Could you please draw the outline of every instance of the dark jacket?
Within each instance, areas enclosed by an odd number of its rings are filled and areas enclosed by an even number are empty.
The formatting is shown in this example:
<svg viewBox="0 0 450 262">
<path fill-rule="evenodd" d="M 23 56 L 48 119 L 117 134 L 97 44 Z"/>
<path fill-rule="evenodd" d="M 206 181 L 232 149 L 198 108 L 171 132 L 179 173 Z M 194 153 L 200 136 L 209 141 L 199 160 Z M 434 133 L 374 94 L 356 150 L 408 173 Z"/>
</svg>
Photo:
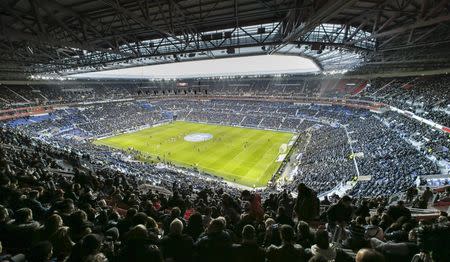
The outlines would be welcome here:
<svg viewBox="0 0 450 262">
<path fill-rule="evenodd" d="M 289 225 L 293 227 L 295 226 L 293 220 L 289 217 L 286 215 L 278 215 L 275 220 L 278 224 L 283 225 L 285 225 L 283 224 Z"/>
<path fill-rule="evenodd" d="M 300 245 L 296 244 L 284 244 L 278 247 L 276 246 L 270 246 L 267 250 L 267 258 L 269 262 L 276 262 L 280 261 L 281 262 L 285 261 L 296 262 L 301 262 L 306 261 L 306 255 L 303 248 Z"/>
<path fill-rule="evenodd" d="M 29 208 L 32 210 L 33 216 L 38 221 L 45 217 L 46 213 L 47 213 L 47 209 L 42 206 L 41 202 L 35 199 L 27 199 L 23 201 L 24 205 L 24 206 Z"/>
<path fill-rule="evenodd" d="M 404 217 L 409 220 L 411 217 L 411 213 L 409 209 L 403 206 L 401 206 L 395 205 L 397 206 L 390 206 L 388 209 L 387 214 L 395 221 L 401 217 Z"/>
<path fill-rule="evenodd" d="M 328 222 L 333 224 L 343 222 L 349 223 L 351 220 L 352 213 L 353 211 L 351 207 L 347 207 L 340 203 L 339 203 L 332 205 L 327 211 L 327 216 Z"/>
<path fill-rule="evenodd" d="M 192 261 L 193 257 L 193 244 L 194 246 L 193 239 L 189 236 L 184 234 L 180 235 L 169 234 L 163 238 L 160 242 L 161 251 L 162 251 L 164 259 L 172 258 L 174 262 L 188 261 Z"/>
<path fill-rule="evenodd" d="M 310 189 L 302 195 L 297 197 L 294 209 L 299 221 L 304 221 L 309 222 L 313 220 L 317 217 L 319 216 L 320 208 L 320 202 L 318 198 L 316 193 L 312 190 Z"/>
<path fill-rule="evenodd" d="M 33 242 L 36 238 L 39 227 L 39 223 L 34 221 L 22 224 L 18 224 L 13 221 L 6 226 L 6 237 L 7 241 L 3 244 L 6 246 L 13 249 L 22 249 L 29 248 Z"/>
<path fill-rule="evenodd" d="M 126 262 L 130 261 L 137 262 L 158 261 L 162 261 L 162 256 L 160 260 L 156 259 L 161 256 L 160 251 L 156 246 L 151 244 L 152 241 L 150 241 L 143 239 L 135 240 L 125 242 L 125 243 L 119 254 L 117 261 L 120 262 Z"/>
<path fill-rule="evenodd" d="M 368 206 L 363 205 L 361 206 L 360 206 L 356 209 L 355 214 L 357 216 L 361 216 L 365 218 L 366 217 L 370 217 L 370 210 Z"/>
<path fill-rule="evenodd" d="M 264 262 L 265 260 L 265 254 L 264 249 L 260 248 L 255 242 L 245 242 L 241 244 L 237 244 L 233 245 L 232 250 L 232 261 L 239 262 Z"/>
<path fill-rule="evenodd" d="M 222 232 L 211 233 L 204 236 L 199 239 L 195 245 L 197 250 L 198 257 L 198 261 L 206 262 L 209 261 L 219 262 L 224 261 L 230 261 L 231 256 L 232 240 L 229 234 L 224 231 L 220 231 Z"/>
</svg>

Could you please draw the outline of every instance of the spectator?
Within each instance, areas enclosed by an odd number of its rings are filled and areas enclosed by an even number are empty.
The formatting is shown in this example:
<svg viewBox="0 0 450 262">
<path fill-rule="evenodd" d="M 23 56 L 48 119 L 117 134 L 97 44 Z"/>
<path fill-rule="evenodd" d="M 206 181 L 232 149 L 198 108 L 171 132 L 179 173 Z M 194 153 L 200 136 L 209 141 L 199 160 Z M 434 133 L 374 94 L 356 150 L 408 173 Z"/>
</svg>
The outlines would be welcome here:
<svg viewBox="0 0 450 262">
<path fill-rule="evenodd" d="M 152 101 L 152 110 L 145 109 L 136 101 L 96 104 L 82 109 L 70 107 L 53 112 L 55 119 L 12 128 L 6 122 L 0 129 L 0 239 L 8 259 L 21 252 L 31 258 L 30 248 L 48 240 L 53 247 L 53 256 L 45 244 L 31 252 L 43 260 L 74 261 L 106 260 L 115 261 L 143 261 L 184 260 L 203 261 L 259 260 L 262 247 L 267 248 L 267 258 L 275 261 L 290 257 L 302 261 L 307 260 L 310 246 L 314 259 L 321 261 L 326 256 L 337 261 L 347 261 L 348 255 L 336 246 L 346 244 L 357 252 L 364 244 L 364 236 L 371 239 L 372 246 L 383 253 L 387 260 L 410 261 L 413 256 L 444 262 L 448 256 L 448 215 L 443 213 L 441 217 L 423 223 L 431 224 L 432 229 L 420 235 L 408 207 L 400 203 L 385 210 L 391 195 L 404 191 L 414 185 L 416 178 L 440 172 L 432 158 L 414 148 L 406 141 L 410 133 L 417 132 L 430 138 L 431 142 L 426 144 L 434 150 L 445 140 L 435 138 L 438 132 L 429 132 L 389 112 L 375 116 L 366 111 L 335 106 L 299 105 L 280 102 L 218 100 L 202 101 Z M 169 167 L 157 167 L 153 164 L 127 160 L 126 156 L 139 154 L 134 150 L 118 151 L 91 144 L 91 138 L 164 120 L 160 115 L 164 111 L 173 112 L 189 120 L 250 125 L 276 129 L 287 127 L 303 134 L 294 146 L 302 151 L 301 160 L 289 183 L 271 183 L 266 189 L 242 190 L 212 177 L 205 179 L 202 174 L 180 172 Z M 364 153 L 364 157 L 355 157 L 361 175 L 371 175 L 370 181 L 358 181 L 349 192 L 355 203 L 362 203 L 355 211 L 357 218 L 353 219 L 352 198 L 344 197 L 335 205 L 338 196 L 331 194 L 326 205 L 333 205 L 320 218 L 317 193 L 342 190 L 347 181 L 354 179 L 356 172 L 347 136 L 351 136 L 354 151 Z M 317 223 L 325 223 L 328 218 L 330 232 L 335 234 L 331 240 L 326 233 L 315 238 L 313 233 Z M 295 231 L 285 224 L 293 225 L 293 214 L 312 222 L 299 221 Z M 377 216 L 371 216 L 369 226 L 364 220 L 370 213 L 369 208 L 377 208 Z M 191 251 L 175 252 L 174 247 L 184 250 L 191 244 Z M 446 158 L 445 153 L 436 157 Z M 399 128 L 407 134 L 398 133 Z M 68 138 L 73 135 L 78 139 Z"/>
<path fill-rule="evenodd" d="M 233 261 L 242 262 L 265 262 L 265 254 L 263 248 L 259 247 L 256 241 L 256 236 L 254 227 L 250 225 L 246 225 L 243 229 L 242 234 L 242 242 L 239 244 L 234 244 L 232 250 L 233 257 Z"/>
<path fill-rule="evenodd" d="M 384 240 L 384 233 L 383 229 L 379 226 L 380 221 L 378 215 L 374 215 L 370 217 L 370 224 L 368 225 L 366 225 L 365 234 L 365 238 L 368 239 L 372 238 L 376 238 L 382 241 Z"/>
<path fill-rule="evenodd" d="M 298 185 L 298 195 L 295 206 L 295 211 L 298 219 L 306 222 L 310 222 L 315 219 L 316 219 L 319 214 L 320 203 L 314 191 L 306 186 L 306 185 L 302 183 Z"/>
<path fill-rule="evenodd" d="M 192 261 L 193 257 L 193 241 L 191 237 L 183 233 L 183 223 L 178 219 L 174 219 L 170 225 L 170 233 L 163 238 L 160 243 L 161 249 L 164 259 L 168 259 L 175 262 L 188 261 Z"/>
<path fill-rule="evenodd" d="M 398 201 L 397 204 L 389 207 L 387 213 L 390 217 L 392 219 L 395 221 L 399 219 L 401 217 L 403 217 L 408 220 L 411 218 L 411 212 L 404 206 L 404 202 L 402 201 Z"/>
<path fill-rule="evenodd" d="M 33 215 L 36 220 L 39 220 L 45 216 L 47 212 L 47 209 L 42 206 L 41 202 L 38 201 L 39 193 L 37 190 L 33 190 L 29 192 L 28 197 L 28 198 L 24 200 L 24 206 L 30 208 L 32 211 Z"/>
<path fill-rule="evenodd" d="M 433 192 L 431 191 L 430 187 L 426 187 L 426 190 L 422 193 L 422 197 L 426 203 L 430 202 L 430 200 L 431 200 L 433 196 Z"/>
<path fill-rule="evenodd" d="M 223 220 L 219 218 L 215 218 L 217 219 L 212 220 L 207 230 L 206 234 L 202 237 L 200 237 L 196 244 L 198 255 L 198 261 L 229 261 L 231 254 L 232 240 L 229 234 L 225 230 L 225 224 Z"/>
<path fill-rule="evenodd" d="M 40 229 L 39 227 L 38 235 L 38 239 L 42 241 L 48 240 L 63 226 L 63 222 L 62 218 L 58 215 L 54 214 L 49 217 L 46 220 L 44 224 Z"/>
<path fill-rule="evenodd" d="M 282 206 L 280 206 L 277 211 L 277 215 L 275 219 L 276 223 L 283 225 L 283 224 L 287 225 L 294 226 L 294 222 L 293 221 L 286 213 L 286 211 L 284 207 Z"/>
<path fill-rule="evenodd" d="M 98 261 L 107 261 L 106 257 L 100 251 L 102 243 L 102 240 L 99 235 L 93 234 L 87 234 L 81 241 L 81 242 L 75 245 L 67 261 L 70 262 L 81 261 L 79 262 Z"/>
<path fill-rule="evenodd" d="M 23 208 L 15 211 L 15 220 L 11 221 L 7 226 L 6 233 L 7 242 L 6 240 L 5 242 L 10 248 L 21 249 L 31 246 L 31 245 L 37 234 L 40 224 L 36 221 L 33 220 L 33 215 L 31 209 L 27 208 Z"/>
<path fill-rule="evenodd" d="M 306 248 L 310 248 L 314 242 L 314 235 L 309 226 L 305 221 L 300 221 L 297 225 L 297 243 L 306 249 Z"/>
<path fill-rule="evenodd" d="M 357 251 L 362 248 L 367 247 L 368 244 L 365 238 L 365 221 L 363 217 L 360 216 L 350 223 L 349 229 L 350 233 L 348 238 L 345 240 L 345 244 L 344 245 L 349 248 L 356 252 Z"/>
<path fill-rule="evenodd" d="M 355 216 L 359 216 L 364 218 L 369 217 L 370 217 L 370 210 L 368 206 L 368 202 L 367 200 L 363 200 L 361 204 L 355 211 Z"/>
<path fill-rule="evenodd" d="M 383 256 L 383 255 L 376 251 L 371 249 L 362 249 L 358 251 L 356 255 L 356 262 L 384 262 L 385 260 Z"/>
<path fill-rule="evenodd" d="M 195 212 L 189 217 L 188 224 L 186 230 L 186 234 L 187 234 L 195 241 L 197 240 L 204 231 L 203 223 L 203 219 L 201 214 L 197 212 Z"/>
<path fill-rule="evenodd" d="M 294 230 L 291 226 L 287 225 L 282 225 L 280 228 L 280 237 L 282 241 L 282 245 L 277 247 L 272 245 L 267 250 L 267 257 L 268 261 L 274 262 L 279 261 L 306 261 L 306 256 L 303 247 L 295 243 L 295 235 Z"/>
<path fill-rule="evenodd" d="M 349 196 L 343 196 L 339 201 L 339 202 L 333 205 L 326 211 L 328 223 L 329 230 L 333 235 L 333 241 L 340 242 L 346 238 L 345 230 L 344 230 L 347 225 L 351 220 L 352 214 L 353 214 L 353 210 L 351 206 L 352 201 Z"/>
<path fill-rule="evenodd" d="M 134 261 L 138 262 L 153 261 L 163 260 L 161 252 L 157 246 L 154 245 L 157 243 L 153 243 L 150 238 L 146 227 L 142 225 L 137 225 L 130 229 L 130 230 L 126 235 L 123 245 L 118 257 L 118 262 Z M 151 258 L 157 259 L 152 261 Z"/>
<path fill-rule="evenodd" d="M 46 241 L 42 241 L 44 242 L 39 242 L 35 244 L 31 247 L 30 251 L 26 258 L 28 262 L 49 262 L 53 254 L 52 246 L 50 242 Z"/>
<path fill-rule="evenodd" d="M 318 256 L 319 255 L 325 258 L 327 262 L 328 261 L 331 261 L 336 260 L 337 253 L 336 249 L 333 245 L 329 243 L 328 234 L 325 230 L 320 230 L 316 232 L 315 240 L 317 242 L 311 248 L 311 252 L 314 256 Z"/>
</svg>

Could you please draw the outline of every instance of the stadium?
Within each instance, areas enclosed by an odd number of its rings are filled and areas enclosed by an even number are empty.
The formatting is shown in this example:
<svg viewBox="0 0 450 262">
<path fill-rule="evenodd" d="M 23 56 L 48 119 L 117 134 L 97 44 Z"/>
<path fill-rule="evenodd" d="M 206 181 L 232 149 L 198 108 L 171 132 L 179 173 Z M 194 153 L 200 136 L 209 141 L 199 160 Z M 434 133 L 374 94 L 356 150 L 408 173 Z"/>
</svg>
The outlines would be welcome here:
<svg viewBox="0 0 450 262">
<path fill-rule="evenodd" d="M 155 0 L 1 0 L 0 8 L 0 261 L 83 261 L 141 262 L 276 261 L 437 262 L 450 260 L 450 75 L 450 2 L 446 0 Z"/>
</svg>

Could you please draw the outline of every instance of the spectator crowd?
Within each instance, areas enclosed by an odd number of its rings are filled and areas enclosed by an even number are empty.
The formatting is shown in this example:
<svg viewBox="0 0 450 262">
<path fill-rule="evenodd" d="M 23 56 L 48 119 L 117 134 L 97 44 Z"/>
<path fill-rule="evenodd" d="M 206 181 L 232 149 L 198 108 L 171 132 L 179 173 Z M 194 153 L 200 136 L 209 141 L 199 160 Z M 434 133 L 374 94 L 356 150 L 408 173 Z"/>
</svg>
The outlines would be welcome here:
<svg viewBox="0 0 450 262">
<path fill-rule="evenodd" d="M 24 100 L 15 105 L 38 102 L 55 103 L 93 102 L 64 107 L 50 113 L 48 117 L 13 120 L 0 123 L 0 261 L 359 261 L 446 261 L 450 256 L 448 215 L 444 212 L 432 219 L 420 221 L 411 214 L 410 205 L 424 209 L 434 196 L 430 189 L 421 194 L 415 191 L 416 178 L 441 173 L 439 162 L 449 160 L 449 136 L 394 112 L 375 114 L 363 109 L 272 101 L 248 101 L 237 99 L 179 99 L 135 100 L 136 96 L 180 94 L 178 89 L 158 90 L 130 84 L 123 88 L 101 84 L 97 86 L 55 88 L 22 86 L 1 90 L 1 108 L 11 107 L 11 101 Z M 167 165 L 163 166 L 129 160 L 129 156 L 139 154 L 131 150 L 121 151 L 91 144 L 91 139 L 171 121 L 175 119 L 296 132 L 300 136 L 291 165 L 297 166 L 291 180 L 280 188 L 270 184 L 266 189 L 244 190 L 214 177 Z M 439 78 L 429 80 L 432 91 L 428 93 L 421 88 L 429 82 L 420 78 L 377 81 L 361 94 L 362 98 L 379 101 L 380 97 L 402 108 L 413 105 L 419 114 L 447 123 L 442 110 L 449 98 L 436 91 L 447 83 Z M 229 82 L 230 90 L 219 85 L 206 89 L 220 96 L 235 95 L 257 95 L 275 97 L 274 91 L 286 96 L 314 96 L 321 91 L 317 80 L 298 83 L 293 80 L 283 84 L 248 79 L 249 84 Z M 349 181 L 356 183 L 343 197 L 333 195 L 320 202 L 318 197 Z M 406 191 L 406 199 L 391 203 L 388 197 Z M 183 94 L 208 94 L 203 88 L 191 89 Z M 358 176 L 371 177 L 366 181 L 358 181 Z M 448 189 L 441 198 L 450 197 Z"/>
</svg>

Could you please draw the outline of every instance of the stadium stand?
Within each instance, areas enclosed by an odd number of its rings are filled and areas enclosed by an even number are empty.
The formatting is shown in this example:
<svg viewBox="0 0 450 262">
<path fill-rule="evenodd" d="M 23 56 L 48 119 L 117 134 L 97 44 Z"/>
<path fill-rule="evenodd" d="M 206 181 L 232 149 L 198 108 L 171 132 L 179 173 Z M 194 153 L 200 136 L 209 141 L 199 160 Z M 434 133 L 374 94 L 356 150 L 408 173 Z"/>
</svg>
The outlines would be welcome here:
<svg viewBox="0 0 450 262">
<path fill-rule="evenodd" d="M 440 161 L 448 161 L 448 140 L 443 132 L 393 111 L 373 113 L 363 108 L 274 100 L 270 101 L 242 100 L 235 97 L 243 92 L 236 89 L 219 91 L 208 90 L 221 95 L 207 100 L 205 94 L 180 98 L 174 93 L 166 96 L 136 92 L 134 87 L 118 89 L 111 87 L 101 89 L 88 87 L 90 99 L 83 92 L 73 96 L 62 96 L 60 101 L 48 100 L 59 95 L 50 93 L 59 88 L 41 89 L 53 111 L 47 114 L 3 121 L 2 133 L 2 240 L 5 259 L 19 257 L 18 252 L 28 256 L 49 255 L 47 248 L 53 247 L 52 257 L 58 260 L 85 261 L 92 259 L 116 261 L 158 261 L 162 259 L 180 261 L 208 261 L 219 251 L 225 260 L 240 259 L 241 252 L 248 252 L 261 260 L 278 261 L 278 256 L 296 256 L 303 261 L 321 254 L 337 261 L 352 261 L 360 248 L 373 248 L 383 254 L 389 262 L 396 257 L 408 262 L 415 256 L 434 256 L 435 262 L 447 256 L 445 247 L 432 245 L 433 239 L 446 236 L 443 232 L 448 229 L 446 213 L 432 213 L 430 220 L 420 222 L 419 218 L 428 216 L 418 211 L 433 205 L 445 207 L 449 196 L 448 186 L 439 193 L 417 193 L 412 197 L 405 194 L 420 183 L 420 188 L 427 183 L 426 177 L 440 174 Z M 243 190 L 213 177 L 205 177 L 192 170 L 183 171 L 169 166 L 163 167 L 126 160 L 131 151 L 121 153 L 89 142 L 92 138 L 106 136 L 172 120 L 174 119 L 299 132 L 304 135 L 298 146 L 301 157 L 295 161 L 298 168 L 288 183 L 272 184 L 265 189 Z M 10 88 L 24 97 L 1 96 L 4 100 L 20 102 L 33 99 L 26 92 Z M 320 210 L 305 206 L 299 209 L 297 205 L 308 205 L 317 194 L 323 199 Z M 271 93 L 272 99 L 293 96 L 287 88 Z M 351 183 L 346 192 L 350 197 L 338 197 L 336 189 Z M 372 98 L 367 92 L 376 93 L 370 86 L 359 99 Z M 320 88 L 314 89 L 311 96 L 321 99 Z M 331 233 L 330 239 L 323 237 L 324 229 Z M 31 236 L 24 242 L 19 240 L 23 234 Z M 131 94 L 126 101 L 114 99 Z M 342 96 L 351 95 L 353 91 L 345 91 Z M 296 191 L 299 184 L 307 189 Z M 182 245 L 183 252 L 173 250 Z M 372 177 L 367 182 L 359 177 Z M 313 214 L 301 214 L 310 209 Z M 391 196 L 398 196 L 401 200 L 396 201 Z M 216 247 L 210 245 L 216 242 L 221 244 Z M 408 207 L 403 208 L 401 199 Z M 255 98 L 259 93 L 250 93 Z M 326 223 L 327 227 L 317 226 Z"/>
<path fill-rule="evenodd" d="M 450 261 L 450 18 L 450 0 L 175 0 L 163 1 L 129 0 L 0 0 L 0 262 L 415 262 L 446 262 Z"/>
</svg>

